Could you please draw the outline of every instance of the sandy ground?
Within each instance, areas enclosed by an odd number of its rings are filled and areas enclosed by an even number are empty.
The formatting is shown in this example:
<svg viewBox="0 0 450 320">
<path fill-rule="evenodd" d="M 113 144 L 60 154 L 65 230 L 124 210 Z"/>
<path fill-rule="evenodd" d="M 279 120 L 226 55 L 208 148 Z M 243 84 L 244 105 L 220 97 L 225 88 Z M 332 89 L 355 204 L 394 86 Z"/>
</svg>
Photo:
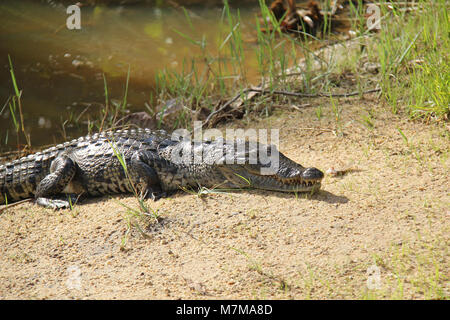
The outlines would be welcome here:
<svg viewBox="0 0 450 320">
<path fill-rule="evenodd" d="M 297 195 L 253 190 L 224 193 L 210 193 L 203 196 L 181 192 L 167 199 L 146 202 L 162 217 L 159 223 L 151 218 L 133 217 L 123 205 L 138 209 L 137 199 L 126 195 L 93 199 L 77 205 L 74 210 L 51 211 L 26 202 L 0 214 L 0 299 L 242 299 L 407 298 L 426 299 L 449 298 L 449 267 L 448 258 L 450 206 L 449 185 L 449 125 L 424 124 L 409 121 L 384 110 L 373 95 L 364 100 L 356 98 L 337 100 L 341 110 L 338 121 L 326 101 L 312 100 L 313 107 L 300 111 L 284 108 L 262 121 L 233 123 L 232 127 L 280 128 L 280 151 L 305 166 L 315 166 L 325 171 L 331 167 L 356 169 L 340 177 L 325 176 L 322 191 L 314 195 Z M 318 120 L 317 105 L 322 105 L 323 116 Z"/>
</svg>

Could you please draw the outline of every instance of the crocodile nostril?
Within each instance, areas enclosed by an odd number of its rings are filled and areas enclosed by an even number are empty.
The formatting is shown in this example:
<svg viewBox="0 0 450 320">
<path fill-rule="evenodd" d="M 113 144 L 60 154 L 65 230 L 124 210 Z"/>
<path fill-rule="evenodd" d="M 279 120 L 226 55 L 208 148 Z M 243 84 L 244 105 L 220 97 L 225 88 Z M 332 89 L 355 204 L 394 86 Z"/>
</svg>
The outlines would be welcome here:
<svg viewBox="0 0 450 320">
<path fill-rule="evenodd" d="M 312 168 L 307 168 L 302 174 L 302 178 L 305 179 L 322 179 L 324 176 L 323 172 L 317 169 L 318 168 L 310 167 Z"/>
</svg>

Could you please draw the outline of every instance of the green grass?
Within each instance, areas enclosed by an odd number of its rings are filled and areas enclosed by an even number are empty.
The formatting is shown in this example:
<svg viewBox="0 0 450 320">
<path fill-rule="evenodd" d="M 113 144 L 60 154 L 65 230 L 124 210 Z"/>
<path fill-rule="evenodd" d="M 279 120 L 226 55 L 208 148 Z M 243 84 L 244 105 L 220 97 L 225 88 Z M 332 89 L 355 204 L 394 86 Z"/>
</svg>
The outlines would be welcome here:
<svg viewBox="0 0 450 320">
<path fill-rule="evenodd" d="M 14 91 L 14 94 L 8 99 L 7 104 L 9 105 L 9 109 L 16 133 L 17 139 L 17 146 L 20 152 L 21 147 L 20 136 L 19 131 L 21 131 L 26 141 L 27 146 L 30 150 L 31 146 L 31 139 L 30 135 L 26 130 L 24 124 L 24 117 L 23 115 L 21 98 L 22 94 L 22 90 L 19 90 L 16 79 L 15 75 L 12 61 L 10 56 L 8 55 L 9 66 L 10 68 L 10 73 Z M 20 125 L 16 115 L 17 111 L 19 113 Z M 7 144 L 7 138 L 5 142 Z"/>
<path fill-rule="evenodd" d="M 151 223 L 159 223 L 161 218 L 159 212 L 148 205 L 146 201 L 146 192 L 149 190 L 142 190 L 130 174 L 126 160 L 124 155 L 115 144 L 115 141 L 110 141 L 110 145 L 124 172 L 132 193 L 138 204 L 138 209 L 129 206 L 120 201 L 116 202 L 126 209 L 125 214 L 125 219 L 127 227 L 124 235 L 121 240 L 120 249 L 122 250 L 126 250 L 126 246 L 132 227 L 135 227 L 144 238 L 151 238 L 140 225 L 148 225 Z M 127 101 L 125 97 L 123 101 Z"/>
<path fill-rule="evenodd" d="M 124 214 L 124 218 L 126 223 L 126 231 L 121 239 L 120 250 L 126 250 L 126 246 L 131 232 L 134 227 L 144 239 L 150 239 L 151 235 L 145 232 L 146 227 L 153 223 L 159 223 L 160 219 L 160 216 L 157 210 L 144 211 L 143 208 L 147 206 L 143 203 L 142 199 L 139 199 L 139 210 L 127 205 L 120 201 L 116 201 L 119 205 L 123 206 L 126 210 Z"/>
<path fill-rule="evenodd" d="M 448 3 L 443 0 L 436 1 L 419 1 L 418 11 L 412 12 L 406 12 L 395 9 L 392 13 L 385 7 L 381 6 L 383 14 L 389 15 L 383 24 L 379 35 L 373 49 L 378 55 L 379 62 L 381 66 L 381 85 L 386 102 L 394 113 L 404 110 L 412 118 L 426 118 L 448 119 L 449 115 L 450 95 L 449 89 L 450 85 L 450 56 L 450 39 L 448 32 L 450 25 L 448 14 Z"/>
</svg>

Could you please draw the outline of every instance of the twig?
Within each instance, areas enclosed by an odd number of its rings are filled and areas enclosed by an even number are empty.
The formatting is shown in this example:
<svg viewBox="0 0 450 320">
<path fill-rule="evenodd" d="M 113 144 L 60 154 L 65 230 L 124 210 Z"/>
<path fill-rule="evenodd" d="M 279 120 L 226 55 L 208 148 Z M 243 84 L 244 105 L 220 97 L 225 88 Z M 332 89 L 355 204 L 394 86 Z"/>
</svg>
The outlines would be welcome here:
<svg viewBox="0 0 450 320">
<path fill-rule="evenodd" d="M 212 117 L 226 108 L 238 99 L 244 94 L 251 91 L 251 90 L 252 89 L 248 88 L 246 89 L 245 89 L 230 100 L 217 110 L 216 110 L 209 114 L 202 125 L 203 128 L 209 121 L 210 121 Z"/>
<path fill-rule="evenodd" d="M 334 94 L 320 93 L 314 94 L 294 92 L 273 90 L 273 91 L 264 89 L 250 88 L 245 89 L 223 105 L 223 106 L 209 114 L 203 123 L 202 128 L 206 126 L 212 118 L 214 116 L 226 108 L 241 97 L 241 95 L 250 92 L 257 92 L 261 94 L 273 94 L 289 96 L 300 97 L 307 97 L 311 98 L 322 97 L 347 97 L 356 96 L 360 94 L 365 94 L 379 92 L 381 91 L 381 88 L 377 88 L 361 92 L 357 91 L 349 93 L 338 94 L 338 93 Z"/>
<path fill-rule="evenodd" d="M 29 198 L 31 199 L 27 199 L 23 200 L 10 204 L 3 206 L 0 208 L 0 214 L 1 214 L 6 210 L 13 207 L 23 203 L 32 201 L 35 199 Z"/>
<path fill-rule="evenodd" d="M 303 108 L 309 107 L 312 105 L 308 103 L 305 104 L 299 105 L 300 106 L 290 105 L 291 109 L 292 108 L 298 111 L 299 111 Z"/>
<path fill-rule="evenodd" d="M 1 115 L 8 104 L 11 98 L 11 96 L 9 96 L 0 112 L 0 116 Z"/>
<path fill-rule="evenodd" d="M 314 128 L 302 127 L 300 128 L 296 128 L 299 130 L 308 130 L 317 131 L 315 130 L 326 132 L 331 132 L 336 131 L 331 129 L 325 128 Z"/>
<path fill-rule="evenodd" d="M 247 90 L 264 94 L 270 93 L 280 95 L 282 95 L 300 97 L 308 97 L 312 98 L 319 97 L 347 97 L 356 96 L 360 94 L 365 94 L 377 92 L 381 91 L 381 88 L 377 88 L 361 92 L 357 91 L 349 93 L 338 94 L 338 93 L 334 94 L 320 93 L 315 94 L 303 93 L 292 92 L 284 91 L 276 91 L 278 90 L 270 91 L 272 90 L 260 89 L 252 88 Z"/>
</svg>

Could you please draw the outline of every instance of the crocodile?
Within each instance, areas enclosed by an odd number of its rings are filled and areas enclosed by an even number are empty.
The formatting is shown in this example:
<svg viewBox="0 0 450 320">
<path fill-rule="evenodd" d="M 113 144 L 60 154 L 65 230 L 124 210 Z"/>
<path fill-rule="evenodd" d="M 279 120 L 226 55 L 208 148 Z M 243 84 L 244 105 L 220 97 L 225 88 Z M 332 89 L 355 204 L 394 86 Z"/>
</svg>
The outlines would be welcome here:
<svg viewBox="0 0 450 320">
<path fill-rule="evenodd" d="M 133 193 L 156 200 L 182 188 L 252 188 L 286 192 L 314 192 L 320 189 L 323 173 L 314 167 L 306 168 L 286 157 L 273 146 L 260 143 L 237 139 L 231 142 L 218 139 L 198 142 L 179 136 L 172 135 L 163 130 L 155 131 L 148 129 L 125 129 L 127 130 L 107 131 L 86 136 L 54 146 L 0 166 L 0 204 L 7 204 L 31 198 L 39 205 L 52 208 L 67 208 L 70 202 L 59 198 L 69 195 L 99 196 L 108 194 Z"/>
</svg>

